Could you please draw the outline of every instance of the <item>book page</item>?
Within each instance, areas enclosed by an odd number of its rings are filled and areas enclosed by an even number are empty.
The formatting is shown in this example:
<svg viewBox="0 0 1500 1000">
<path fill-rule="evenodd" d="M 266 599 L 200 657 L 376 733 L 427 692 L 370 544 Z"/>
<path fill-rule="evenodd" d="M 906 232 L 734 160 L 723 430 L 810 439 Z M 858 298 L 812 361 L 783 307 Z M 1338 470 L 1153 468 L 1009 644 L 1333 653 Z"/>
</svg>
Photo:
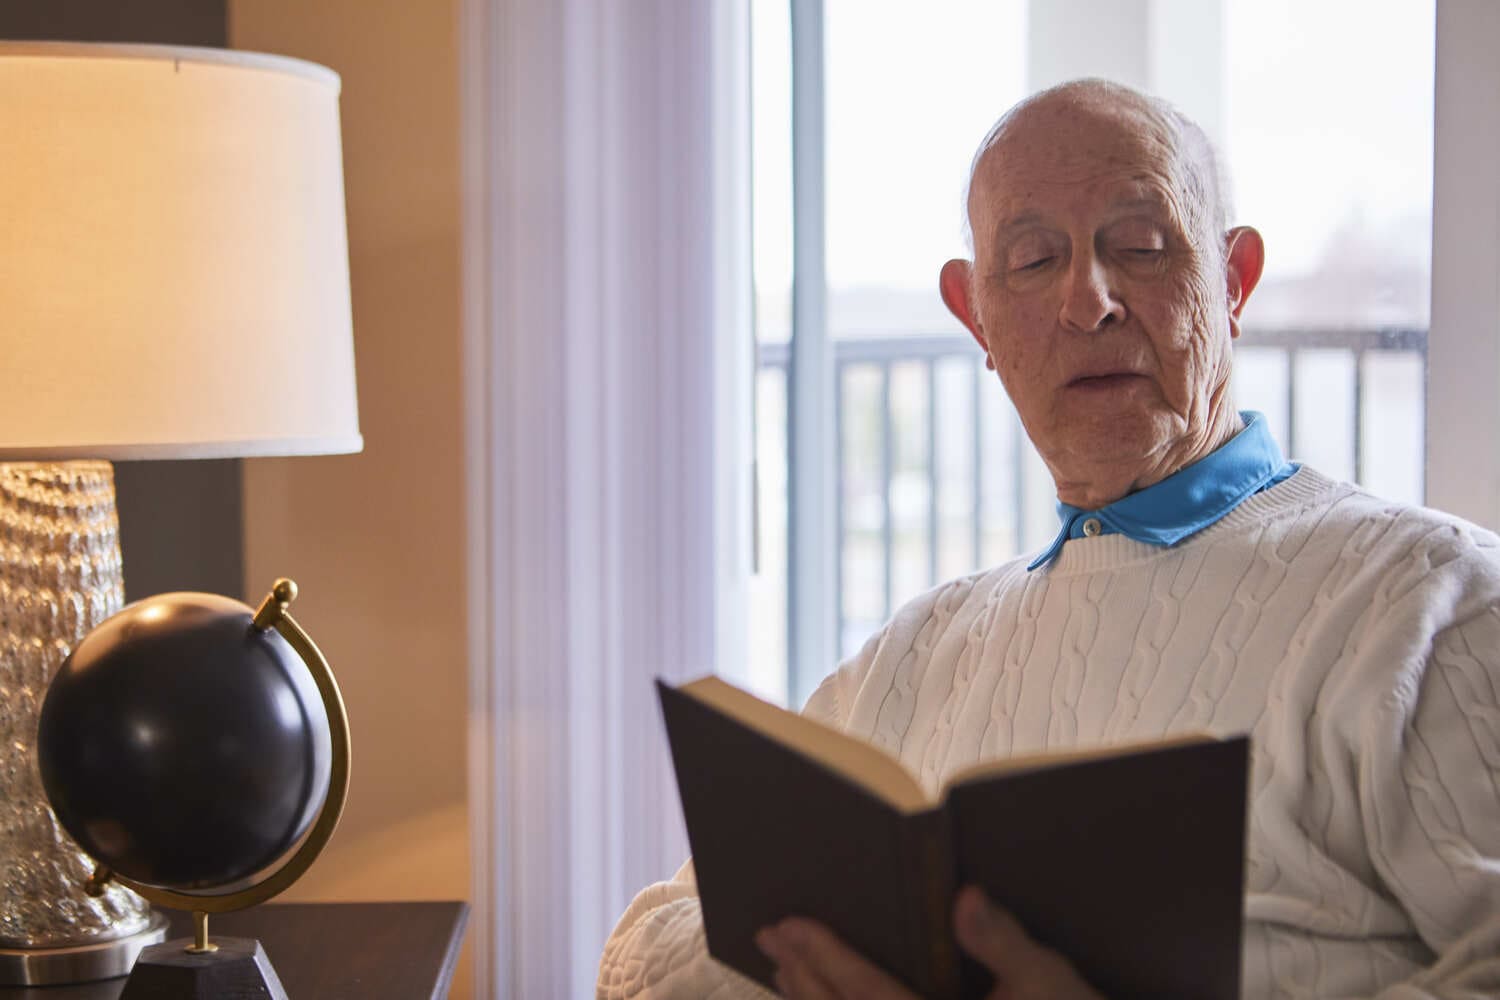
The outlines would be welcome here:
<svg viewBox="0 0 1500 1000">
<path fill-rule="evenodd" d="M 934 804 L 911 775 L 896 759 L 872 745 L 760 699 L 716 677 L 707 677 L 679 686 L 678 690 L 736 719 L 766 736 L 821 763 L 864 787 L 896 808 L 909 813 L 921 812 Z"/>
</svg>

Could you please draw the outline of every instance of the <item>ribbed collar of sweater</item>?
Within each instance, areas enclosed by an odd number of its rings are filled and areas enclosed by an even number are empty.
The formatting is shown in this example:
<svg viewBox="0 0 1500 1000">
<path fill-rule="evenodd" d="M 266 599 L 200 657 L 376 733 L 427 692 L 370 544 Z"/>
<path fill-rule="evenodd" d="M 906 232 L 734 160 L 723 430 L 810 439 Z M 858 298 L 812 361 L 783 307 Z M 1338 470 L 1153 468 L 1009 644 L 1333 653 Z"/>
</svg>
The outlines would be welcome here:
<svg viewBox="0 0 1500 1000">
<path fill-rule="evenodd" d="M 1242 411 L 1244 426 L 1233 438 L 1207 456 L 1152 485 L 1092 511 L 1059 501 L 1056 508 L 1062 525 L 1052 544 L 1027 566 L 1030 571 L 1052 562 L 1063 552 L 1066 543 L 1079 540 L 1095 541 L 1115 536 L 1158 547 L 1168 547 L 1218 522 L 1252 497 L 1290 478 L 1299 467 L 1286 461 L 1260 412 Z"/>
</svg>

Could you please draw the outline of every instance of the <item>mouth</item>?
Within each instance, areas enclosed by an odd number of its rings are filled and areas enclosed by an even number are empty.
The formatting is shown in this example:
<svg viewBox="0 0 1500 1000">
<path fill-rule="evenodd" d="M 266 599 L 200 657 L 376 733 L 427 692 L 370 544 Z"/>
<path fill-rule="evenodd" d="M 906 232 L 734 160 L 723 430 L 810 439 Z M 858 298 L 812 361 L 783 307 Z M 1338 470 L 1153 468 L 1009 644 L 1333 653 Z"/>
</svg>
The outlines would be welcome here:
<svg viewBox="0 0 1500 1000">
<path fill-rule="evenodd" d="M 1080 376 L 1067 383 L 1067 388 L 1088 391 L 1106 391 L 1126 387 L 1140 381 L 1145 377 L 1133 372 L 1122 371 Z"/>
</svg>

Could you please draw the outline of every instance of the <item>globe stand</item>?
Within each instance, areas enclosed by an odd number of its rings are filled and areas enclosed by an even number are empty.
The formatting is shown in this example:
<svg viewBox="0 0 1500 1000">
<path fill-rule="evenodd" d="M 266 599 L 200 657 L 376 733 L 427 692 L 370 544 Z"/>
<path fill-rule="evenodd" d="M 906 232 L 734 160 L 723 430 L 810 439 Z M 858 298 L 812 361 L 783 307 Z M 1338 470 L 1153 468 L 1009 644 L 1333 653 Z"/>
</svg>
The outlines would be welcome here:
<svg viewBox="0 0 1500 1000">
<path fill-rule="evenodd" d="M 175 940 L 144 949 L 119 1000 L 212 1000 L 218 998 L 290 1000 L 259 941 L 250 938 L 223 937 L 211 942 L 207 934 L 207 912 L 194 911 L 195 937 Z"/>
<path fill-rule="evenodd" d="M 311 865 L 331 837 L 345 806 L 350 772 L 349 723 L 342 697 L 327 659 L 286 610 L 298 593 L 294 582 L 281 578 L 250 619 L 249 626 L 260 633 L 275 630 L 301 659 L 315 683 L 328 720 L 331 760 L 327 791 L 315 822 L 300 844 L 279 866 L 247 887 L 231 891 L 183 890 L 141 882 L 114 872 L 108 865 L 99 864 L 84 889 L 90 897 L 106 892 L 110 882 L 127 887 L 155 905 L 193 912 L 195 937 L 153 945 L 141 952 L 121 995 L 122 1000 L 204 1000 L 211 998 L 287 1000 L 287 995 L 258 940 L 226 937 L 210 942 L 207 930 L 207 914 L 227 912 L 262 903 L 288 888 Z"/>
</svg>

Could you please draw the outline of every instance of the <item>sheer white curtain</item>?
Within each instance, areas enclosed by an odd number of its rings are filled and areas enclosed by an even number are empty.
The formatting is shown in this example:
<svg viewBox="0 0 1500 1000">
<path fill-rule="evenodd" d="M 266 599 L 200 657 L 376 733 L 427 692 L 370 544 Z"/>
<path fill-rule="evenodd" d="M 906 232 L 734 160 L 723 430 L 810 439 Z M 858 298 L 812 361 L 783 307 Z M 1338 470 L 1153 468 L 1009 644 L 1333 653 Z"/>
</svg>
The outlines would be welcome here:
<svg viewBox="0 0 1500 1000">
<path fill-rule="evenodd" d="M 651 679 L 736 670 L 728 652 L 743 648 L 738 616 L 747 566 L 745 447 L 750 369 L 745 253 L 743 60 L 744 2 L 706 4 L 695 0 L 468 0 L 462 25 L 466 191 L 466 286 L 471 648 L 471 785 L 478 996 L 537 998 L 591 996 L 599 947 L 633 891 L 672 872 L 687 853 Z"/>
</svg>

